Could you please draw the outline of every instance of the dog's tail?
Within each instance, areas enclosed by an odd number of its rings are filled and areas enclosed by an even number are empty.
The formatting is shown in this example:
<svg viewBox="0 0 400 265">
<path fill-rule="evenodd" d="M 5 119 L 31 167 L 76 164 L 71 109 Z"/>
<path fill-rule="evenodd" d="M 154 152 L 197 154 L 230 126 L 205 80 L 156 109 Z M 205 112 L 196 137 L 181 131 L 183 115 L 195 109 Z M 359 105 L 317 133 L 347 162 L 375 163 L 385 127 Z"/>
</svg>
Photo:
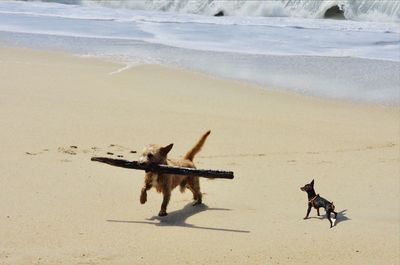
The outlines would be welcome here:
<svg viewBox="0 0 400 265">
<path fill-rule="evenodd" d="M 196 144 L 185 154 L 184 159 L 189 159 L 187 160 L 193 161 L 195 155 L 200 151 L 206 140 L 208 136 L 211 132 L 210 130 L 203 134 L 202 136 Z"/>
</svg>

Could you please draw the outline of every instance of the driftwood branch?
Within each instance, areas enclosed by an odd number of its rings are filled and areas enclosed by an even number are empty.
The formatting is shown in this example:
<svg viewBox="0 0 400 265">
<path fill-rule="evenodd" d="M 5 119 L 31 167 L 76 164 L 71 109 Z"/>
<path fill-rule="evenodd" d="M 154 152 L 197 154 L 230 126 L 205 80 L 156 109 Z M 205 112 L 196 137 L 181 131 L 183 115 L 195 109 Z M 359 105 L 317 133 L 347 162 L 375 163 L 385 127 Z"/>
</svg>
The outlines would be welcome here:
<svg viewBox="0 0 400 265">
<path fill-rule="evenodd" d="M 147 166 L 141 165 L 136 161 L 129 161 L 121 159 L 116 159 L 104 157 L 92 157 L 90 161 L 95 161 L 108 164 L 114 166 L 125 168 L 143 170 L 147 171 L 151 171 L 159 173 L 173 174 L 184 175 L 188 175 L 209 178 L 213 178 L 234 179 L 233 171 L 214 170 L 206 169 L 197 169 L 191 168 L 170 166 L 164 165 L 155 165 Z"/>
</svg>

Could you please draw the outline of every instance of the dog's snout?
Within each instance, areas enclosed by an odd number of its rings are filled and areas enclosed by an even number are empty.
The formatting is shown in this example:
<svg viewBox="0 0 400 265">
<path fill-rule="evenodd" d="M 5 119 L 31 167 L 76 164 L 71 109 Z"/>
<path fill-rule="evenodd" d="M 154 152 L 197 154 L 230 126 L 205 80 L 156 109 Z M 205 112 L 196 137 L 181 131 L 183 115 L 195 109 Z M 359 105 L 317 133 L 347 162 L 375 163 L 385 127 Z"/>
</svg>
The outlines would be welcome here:
<svg viewBox="0 0 400 265">
<path fill-rule="evenodd" d="M 142 157 L 140 157 L 138 161 L 138 164 L 144 166 L 142 165 L 146 165 L 146 159 L 145 159 Z"/>
</svg>

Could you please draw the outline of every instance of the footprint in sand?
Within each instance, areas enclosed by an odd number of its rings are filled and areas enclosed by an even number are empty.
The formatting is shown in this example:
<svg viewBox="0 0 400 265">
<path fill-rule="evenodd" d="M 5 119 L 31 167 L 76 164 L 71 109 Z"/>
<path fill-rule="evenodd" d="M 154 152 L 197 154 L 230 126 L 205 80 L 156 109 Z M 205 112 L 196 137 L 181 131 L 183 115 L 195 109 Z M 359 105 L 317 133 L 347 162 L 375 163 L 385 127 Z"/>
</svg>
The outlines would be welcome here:
<svg viewBox="0 0 400 265">
<path fill-rule="evenodd" d="M 58 152 L 70 155 L 76 155 L 77 153 L 77 151 L 78 147 L 76 146 L 71 146 L 67 147 L 60 147 L 58 148 Z"/>
<path fill-rule="evenodd" d="M 61 146 L 57 148 L 57 152 L 62 154 L 72 156 L 70 155 L 75 155 L 82 154 L 94 156 L 114 156 L 120 158 L 129 157 L 129 159 L 133 159 L 132 154 L 136 154 L 138 152 L 120 145 L 115 144 L 111 144 L 106 147 L 96 147 L 96 146 L 85 148 L 78 147 L 77 145 Z M 38 152 L 34 152 L 30 151 L 25 152 L 26 155 L 34 156 L 42 154 L 46 152 L 52 153 L 50 149 L 46 148 Z M 72 162 L 71 160 L 67 159 L 63 159 L 62 162 Z"/>
<path fill-rule="evenodd" d="M 51 150 L 47 149 L 43 149 L 42 151 L 36 152 L 25 152 L 25 154 L 30 155 L 36 155 L 44 153 L 42 152 L 47 152 Z"/>
</svg>

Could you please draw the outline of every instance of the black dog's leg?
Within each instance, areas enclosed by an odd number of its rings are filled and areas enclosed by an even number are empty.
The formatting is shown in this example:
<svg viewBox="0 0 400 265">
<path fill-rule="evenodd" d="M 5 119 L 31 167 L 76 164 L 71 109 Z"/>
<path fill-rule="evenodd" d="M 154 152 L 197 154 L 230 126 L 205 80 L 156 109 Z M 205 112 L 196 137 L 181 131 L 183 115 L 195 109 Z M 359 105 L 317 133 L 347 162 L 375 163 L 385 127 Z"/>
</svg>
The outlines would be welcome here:
<svg viewBox="0 0 400 265">
<path fill-rule="evenodd" d="M 309 202 L 308 206 L 307 213 L 305 217 L 304 218 L 304 219 L 308 219 L 312 206 Z"/>
<path fill-rule="evenodd" d="M 317 208 L 317 216 L 320 216 L 319 208 Z"/>
<path fill-rule="evenodd" d="M 326 213 L 326 216 L 330 223 L 330 227 L 331 229 L 333 225 L 331 224 L 333 224 L 331 218 L 331 212 L 329 209 Z"/>
</svg>

